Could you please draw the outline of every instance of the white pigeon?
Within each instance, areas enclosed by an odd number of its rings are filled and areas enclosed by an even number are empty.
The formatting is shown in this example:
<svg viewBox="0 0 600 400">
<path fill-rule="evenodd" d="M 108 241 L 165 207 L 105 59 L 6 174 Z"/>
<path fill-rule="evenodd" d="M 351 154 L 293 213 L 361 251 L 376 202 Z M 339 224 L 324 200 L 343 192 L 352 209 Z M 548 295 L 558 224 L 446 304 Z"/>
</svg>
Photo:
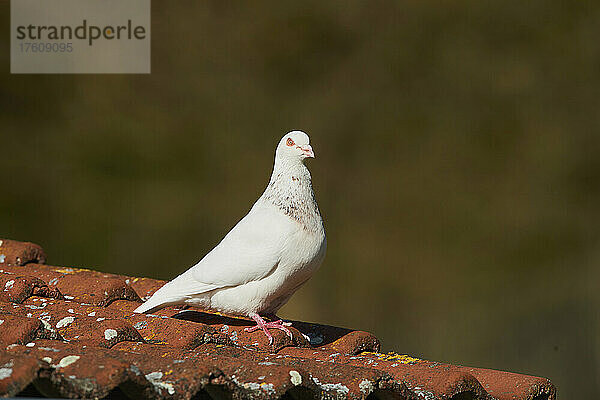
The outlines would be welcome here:
<svg viewBox="0 0 600 400">
<path fill-rule="evenodd" d="M 216 247 L 207 254 L 195 265 L 159 289 L 143 304 L 134 311 L 141 314 L 168 306 L 186 304 L 199 306 L 203 308 L 251 317 L 258 325 L 245 329 L 250 332 L 262 329 L 271 344 L 273 339 L 267 328 L 281 329 L 291 337 L 291 333 L 287 327 L 291 324 L 283 321 L 266 322 L 259 314 L 274 314 L 288 301 L 295 291 L 311 277 L 321 264 L 326 252 L 326 239 L 323 222 L 313 192 L 310 172 L 304 164 L 305 158 L 315 158 L 308 135 L 301 131 L 291 131 L 282 138 L 277 146 L 273 170 L 268 186 L 246 216 L 241 219 Z"/>
</svg>

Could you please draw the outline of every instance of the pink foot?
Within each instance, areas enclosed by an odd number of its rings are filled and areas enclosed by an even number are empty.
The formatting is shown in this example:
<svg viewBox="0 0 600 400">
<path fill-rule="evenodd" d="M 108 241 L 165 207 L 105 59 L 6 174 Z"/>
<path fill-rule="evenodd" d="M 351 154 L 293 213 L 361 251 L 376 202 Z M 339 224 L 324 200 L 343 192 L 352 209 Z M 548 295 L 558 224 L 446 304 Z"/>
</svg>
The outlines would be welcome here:
<svg viewBox="0 0 600 400">
<path fill-rule="evenodd" d="M 243 329 L 247 332 L 253 332 L 261 328 L 269 340 L 270 346 L 273 342 L 273 338 L 268 329 L 269 328 L 282 330 L 288 335 L 290 339 L 294 339 L 292 333 L 287 327 L 293 325 L 289 322 L 285 322 L 280 319 L 276 321 L 271 322 L 267 322 L 261 317 L 257 314 L 251 314 L 250 317 L 258 324 L 254 327 L 250 327 Z"/>
</svg>

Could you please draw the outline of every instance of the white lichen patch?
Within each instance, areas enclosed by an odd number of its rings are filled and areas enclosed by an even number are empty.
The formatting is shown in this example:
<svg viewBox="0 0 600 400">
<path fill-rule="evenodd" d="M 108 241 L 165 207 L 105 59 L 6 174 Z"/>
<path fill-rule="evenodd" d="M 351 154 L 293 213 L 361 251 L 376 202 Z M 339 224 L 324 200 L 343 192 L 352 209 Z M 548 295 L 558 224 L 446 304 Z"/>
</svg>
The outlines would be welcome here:
<svg viewBox="0 0 600 400">
<path fill-rule="evenodd" d="M 141 375 L 141 371 L 140 370 L 137 366 L 132 364 L 129 368 L 132 372 L 134 372 L 137 376 Z"/>
<path fill-rule="evenodd" d="M 172 395 L 176 392 L 175 391 L 173 384 L 167 381 L 163 382 L 161 380 L 163 376 L 162 372 L 156 371 L 158 372 L 153 372 L 146 375 L 145 376 L 148 381 L 153 384 L 153 385 L 160 395 L 162 389 L 166 389 L 169 394 Z"/>
<path fill-rule="evenodd" d="M 0 319 L 0 324 L 1 326 L 4 322 L 4 320 Z"/>
<path fill-rule="evenodd" d="M 75 310 L 71 309 L 66 310 L 70 313 L 74 313 L 74 311 Z"/>
<path fill-rule="evenodd" d="M 114 329 L 106 329 L 104 332 L 104 336 L 106 340 L 110 340 L 116 337 L 117 337 L 117 331 Z"/>
<path fill-rule="evenodd" d="M 99 317 L 101 318 L 97 318 L 96 321 L 99 322 L 100 322 L 106 319 L 107 318 Z"/>
<path fill-rule="evenodd" d="M 275 394 L 275 389 L 273 384 L 269 383 L 261 383 L 260 386 L 261 390 L 262 390 L 266 392 L 271 395 Z"/>
<path fill-rule="evenodd" d="M 422 389 L 422 388 L 417 386 L 412 389 L 417 395 L 420 399 L 421 398 L 425 400 L 435 400 L 436 398 L 435 394 L 429 391 L 423 390 Z"/>
<path fill-rule="evenodd" d="M 42 323 L 45 329 L 48 330 L 53 331 L 53 329 L 51 325 L 45 320 L 47 319 L 40 319 L 40 320 Z"/>
<path fill-rule="evenodd" d="M 371 381 L 365 379 L 359 383 L 359 388 L 361 392 L 365 395 L 368 395 L 373 392 L 374 389 L 373 384 Z"/>
<path fill-rule="evenodd" d="M 95 310 L 94 312 L 90 312 L 88 315 L 88 316 L 92 317 L 96 315 L 96 314 Z"/>
<path fill-rule="evenodd" d="M 0 368 L 0 380 L 2 380 L 8 378 L 12 375 L 13 369 L 11 368 Z"/>
<path fill-rule="evenodd" d="M 236 376 L 234 375 L 233 374 L 232 379 L 237 385 L 242 387 L 248 390 L 254 391 L 261 390 L 265 392 L 270 395 L 274 395 L 276 391 L 275 390 L 274 385 L 270 383 L 266 383 L 262 382 L 263 383 L 251 382 L 242 383 L 234 377 Z"/>
<path fill-rule="evenodd" d="M 13 371 L 12 367 L 14 366 L 14 362 L 12 360 L 0 366 L 0 380 L 7 378 L 11 376 Z M 19 346 L 16 344 L 11 345 L 7 346 L 7 350 L 11 348 L 11 346 Z"/>
<path fill-rule="evenodd" d="M 302 377 L 298 371 L 292 370 L 290 372 L 289 370 L 290 379 L 291 383 L 295 386 L 302 384 Z"/>
<path fill-rule="evenodd" d="M 58 349 L 53 348 L 49 347 L 38 347 L 39 350 L 41 350 L 55 352 L 60 352 L 60 350 Z"/>
<path fill-rule="evenodd" d="M 44 309 L 46 307 L 47 303 L 42 303 L 42 305 L 40 306 L 30 305 L 26 305 L 23 307 L 34 310 L 37 309 Z M 35 298 L 34 301 L 36 300 Z"/>
<path fill-rule="evenodd" d="M 10 280 L 6 282 L 5 285 L 4 291 L 8 291 L 8 290 L 12 289 L 13 286 L 15 282 L 14 280 Z"/>
<path fill-rule="evenodd" d="M 41 358 L 41 359 L 49 364 L 53 363 L 52 362 L 52 359 L 49 357 L 45 357 Z"/>
<path fill-rule="evenodd" d="M 57 322 L 56 327 L 57 328 L 62 328 L 74 322 L 75 318 L 71 316 L 67 316 L 69 317 L 66 317 Z"/>
<path fill-rule="evenodd" d="M 256 390 L 260 389 L 260 384 L 255 382 L 249 382 L 241 384 L 241 386 L 247 389 L 255 391 Z"/>
<path fill-rule="evenodd" d="M 145 321 L 140 321 L 134 325 L 134 329 L 135 328 L 139 330 L 142 329 L 146 329 L 148 327 L 148 323 Z"/>
<path fill-rule="evenodd" d="M 4 263 L 5 262 L 6 256 L 4 254 L 0 254 L 0 263 Z"/>
<path fill-rule="evenodd" d="M 145 375 L 146 379 L 153 381 L 161 379 L 163 375 L 163 373 L 159 371 L 155 371 L 157 372 L 152 372 L 148 374 Z"/>
<path fill-rule="evenodd" d="M 316 378 L 311 376 L 311 378 L 316 385 L 320 388 L 325 391 L 334 391 L 340 394 L 347 395 L 349 392 L 349 388 L 341 383 L 322 383 Z"/>
<path fill-rule="evenodd" d="M 27 347 L 34 347 L 35 345 L 35 343 L 34 342 L 30 342 L 25 345 Z"/>
<path fill-rule="evenodd" d="M 80 356 L 75 355 L 71 355 L 65 357 L 60 360 L 57 366 L 60 367 L 65 367 L 74 363 L 80 359 Z"/>
</svg>

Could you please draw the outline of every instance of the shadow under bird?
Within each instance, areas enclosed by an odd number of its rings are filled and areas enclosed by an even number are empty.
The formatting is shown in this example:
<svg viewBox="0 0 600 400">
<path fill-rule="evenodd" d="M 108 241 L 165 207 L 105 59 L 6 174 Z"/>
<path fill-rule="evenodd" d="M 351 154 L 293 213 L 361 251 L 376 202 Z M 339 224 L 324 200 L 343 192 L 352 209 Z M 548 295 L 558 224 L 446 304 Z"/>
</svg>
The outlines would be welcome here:
<svg viewBox="0 0 600 400">
<path fill-rule="evenodd" d="M 290 323 L 280 320 L 267 322 L 260 315 L 274 315 L 315 272 L 323 261 L 326 250 L 326 237 L 323 223 L 313 191 L 310 172 L 304 164 L 305 158 L 315 158 L 308 135 L 301 131 L 293 131 L 284 135 L 277 146 L 272 174 L 266 189 L 250 210 L 213 249 L 195 265 L 159 289 L 144 303 L 134 311 L 138 313 L 150 312 L 171 305 L 194 305 L 206 309 L 247 316 L 251 317 L 258 325 L 245 329 L 250 332 L 261 329 L 272 344 L 273 338 L 268 328 L 283 330 L 291 338 Z"/>
</svg>

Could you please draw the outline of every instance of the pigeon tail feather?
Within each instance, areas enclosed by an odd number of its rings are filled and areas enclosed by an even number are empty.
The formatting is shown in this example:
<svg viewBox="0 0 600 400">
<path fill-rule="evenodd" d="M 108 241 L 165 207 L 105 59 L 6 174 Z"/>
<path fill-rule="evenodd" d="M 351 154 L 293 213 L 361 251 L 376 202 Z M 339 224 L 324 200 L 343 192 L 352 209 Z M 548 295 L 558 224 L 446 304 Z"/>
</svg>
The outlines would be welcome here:
<svg viewBox="0 0 600 400">
<path fill-rule="evenodd" d="M 134 310 L 135 313 L 148 313 L 146 312 L 154 311 L 160 308 L 164 305 L 161 301 L 161 303 L 151 304 L 151 301 L 147 301 L 141 305 Z"/>
<path fill-rule="evenodd" d="M 213 285 L 209 285 L 199 282 L 192 277 L 192 271 L 189 270 L 184 273 L 160 288 L 144 303 L 133 311 L 137 313 L 144 313 L 166 307 L 170 305 L 182 304 L 188 299 L 197 295 L 214 290 L 217 286 Z"/>
</svg>

